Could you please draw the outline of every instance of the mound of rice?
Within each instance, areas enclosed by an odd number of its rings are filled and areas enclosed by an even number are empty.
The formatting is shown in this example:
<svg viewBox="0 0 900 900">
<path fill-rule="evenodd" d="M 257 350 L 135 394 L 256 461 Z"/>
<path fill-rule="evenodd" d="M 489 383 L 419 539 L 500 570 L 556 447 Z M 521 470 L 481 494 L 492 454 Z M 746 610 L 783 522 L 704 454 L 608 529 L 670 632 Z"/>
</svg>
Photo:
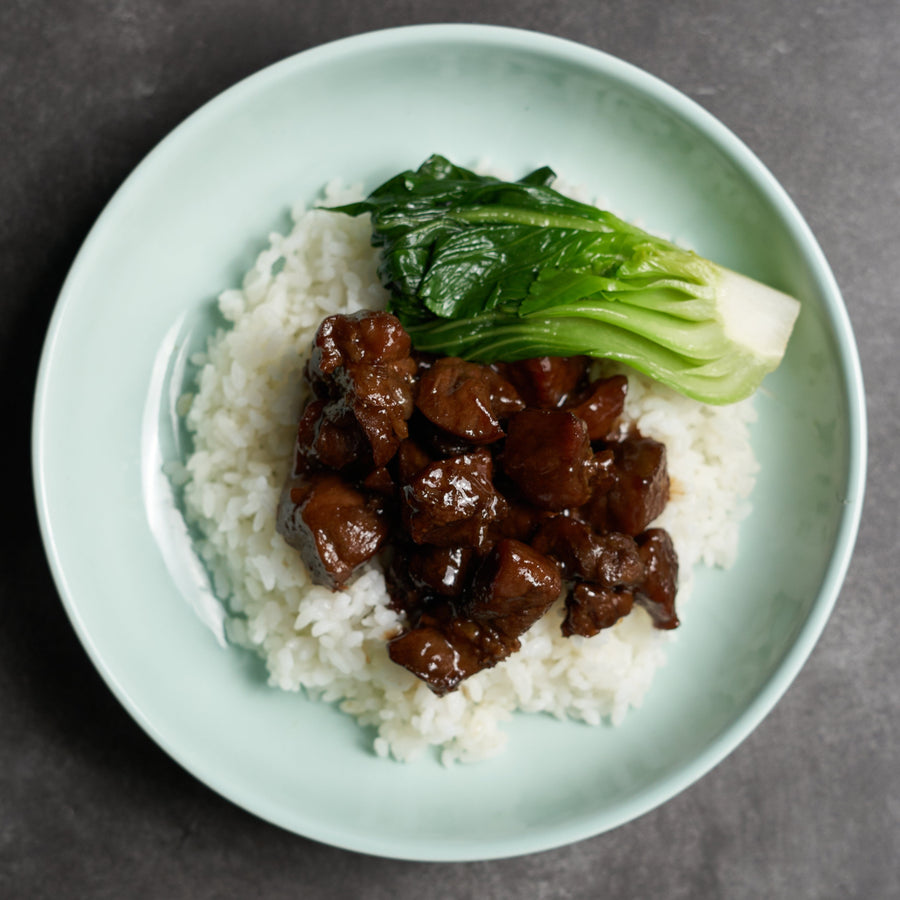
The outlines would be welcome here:
<svg viewBox="0 0 900 900">
<path fill-rule="evenodd" d="M 351 218 L 317 209 L 294 209 L 295 228 L 285 236 L 274 234 L 239 289 L 225 292 L 218 303 L 230 327 L 211 339 L 206 353 L 194 360 L 201 368 L 186 420 L 195 448 L 187 462 L 186 517 L 202 535 L 198 548 L 219 597 L 228 604 L 227 633 L 231 641 L 264 657 L 272 686 L 340 705 L 340 709 L 378 730 L 373 749 L 380 755 L 408 761 L 434 746 L 444 762 L 480 760 L 501 751 L 507 738 L 500 725 L 516 711 L 549 713 L 594 724 L 620 722 L 630 708 L 639 706 L 674 634 L 656 630 L 641 608 L 593 639 L 561 636 L 562 608 L 556 607 L 523 637 L 521 651 L 496 667 L 471 677 L 455 692 L 439 699 L 418 679 L 389 660 L 384 640 L 403 624 L 390 608 L 381 569 L 371 564 L 344 590 L 336 592 L 312 584 L 298 554 L 275 532 L 276 503 L 291 460 L 297 420 L 304 402 L 300 375 L 317 326 L 325 315 L 384 307 L 387 298 L 378 281 L 368 217 Z M 736 552 L 738 529 L 758 469 L 749 442 L 750 402 L 724 407 L 704 407 L 630 371 L 626 414 L 644 433 L 667 444 L 672 498 L 658 524 L 670 531 L 680 558 L 679 615 L 689 629 L 685 606 L 694 565 L 730 566 Z M 326 192 L 326 203 L 349 203 L 362 195 L 331 184 Z"/>
</svg>

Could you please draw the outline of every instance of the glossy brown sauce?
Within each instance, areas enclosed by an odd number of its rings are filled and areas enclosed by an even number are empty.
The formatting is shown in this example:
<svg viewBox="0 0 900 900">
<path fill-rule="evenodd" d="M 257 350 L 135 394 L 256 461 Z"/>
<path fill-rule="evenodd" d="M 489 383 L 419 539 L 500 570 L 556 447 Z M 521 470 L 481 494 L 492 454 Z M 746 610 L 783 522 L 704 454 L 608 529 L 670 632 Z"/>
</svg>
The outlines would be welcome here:
<svg viewBox="0 0 900 900">
<path fill-rule="evenodd" d="M 563 634 L 589 637 L 613 625 L 637 604 L 648 610 L 657 628 L 676 628 L 675 597 L 678 560 L 668 533 L 649 526 L 663 510 L 670 494 L 664 445 L 620 427 L 628 382 L 623 375 L 591 381 L 588 358 L 542 358 L 492 365 L 415 354 L 401 322 L 386 312 L 365 312 L 326 318 L 318 330 L 305 375 L 312 396 L 299 421 L 293 468 L 279 503 L 277 527 L 284 539 L 299 551 L 315 582 L 338 590 L 371 558 L 381 555 L 393 605 L 406 614 L 407 628 L 389 642 L 389 655 L 441 695 L 520 649 L 520 637 L 566 592 Z"/>
</svg>

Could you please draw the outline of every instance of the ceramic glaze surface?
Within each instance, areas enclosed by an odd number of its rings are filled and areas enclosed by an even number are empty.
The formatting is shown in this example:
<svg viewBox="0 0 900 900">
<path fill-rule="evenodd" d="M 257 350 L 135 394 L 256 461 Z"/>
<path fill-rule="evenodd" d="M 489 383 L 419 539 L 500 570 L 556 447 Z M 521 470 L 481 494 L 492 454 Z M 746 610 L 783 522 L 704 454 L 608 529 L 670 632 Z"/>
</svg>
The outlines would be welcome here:
<svg viewBox="0 0 900 900">
<path fill-rule="evenodd" d="M 197 777 L 245 808 L 299 834 L 368 853 L 416 859 L 480 859 L 546 849 L 615 827 L 667 800 L 717 763 L 751 731 L 791 682 L 817 639 L 839 591 L 858 525 L 864 477 L 865 421 L 858 361 L 845 311 L 826 262 L 796 208 L 758 160 L 734 136 L 690 100 L 639 70 L 586 47 L 531 33 L 472 26 L 428 26 L 370 34 L 317 48 L 261 72 L 212 101 L 173 132 L 122 186 L 85 242 L 62 292 L 45 346 L 35 406 L 34 455 L 38 505 L 48 554 L 67 610 L 86 649 L 116 695 L 155 740 Z M 291 204 L 316 198 L 325 182 L 337 176 L 369 188 L 434 152 L 467 166 L 486 160 L 517 177 L 544 163 L 594 193 L 612 210 L 801 299 L 802 311 L 784 363 L 762 386 L 753 438 L 762 469 L 733 570 L 701 573 L 685 622 L 643 707 L 616 729 L 521 716 L 511 721 L 506 755 L 482 764 L 444 768 L 431 758 L 405 766 L 374 756 L 370 735 L 332 707 L 268 688 L 260 662 L 215 638 L 221 618 L 159 467 L 186 446 L 172 407 L 187 374 L 187 356 L 216 325 L 212 302 L 221 290 L 236 286 L 273 229 L 285 229 Z"/>
</svg>

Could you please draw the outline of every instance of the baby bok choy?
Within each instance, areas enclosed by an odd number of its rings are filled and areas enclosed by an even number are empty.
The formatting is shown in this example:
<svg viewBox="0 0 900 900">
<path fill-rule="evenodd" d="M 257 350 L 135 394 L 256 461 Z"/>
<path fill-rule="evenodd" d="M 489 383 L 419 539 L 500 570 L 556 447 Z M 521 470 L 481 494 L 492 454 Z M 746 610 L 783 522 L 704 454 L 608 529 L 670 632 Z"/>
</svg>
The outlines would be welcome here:
<svg viewBox="0 0 900 900">
<path fill-rule="evenodd" d="M 584 355 L 621 361 L 686 395 L 708 403 L 730 403 L 749 396 L 782 359 L 800 306 L 793 298 L 652 235 L 606 212 L 563 196 L 550 187 L 555 174 L 546 166 L 513 183 L 473 173 L 435 154 L 416 171 L 402 172 L 373 191 L 366 200 L 332 209 L 351 215 L 372 214 L 373 245 L 381 248 L 379 276 L 391 293 L 390 310 L 402 321 L 418 350 L 483 362 L 512 361 L 530 357 Z"/>
</svg>

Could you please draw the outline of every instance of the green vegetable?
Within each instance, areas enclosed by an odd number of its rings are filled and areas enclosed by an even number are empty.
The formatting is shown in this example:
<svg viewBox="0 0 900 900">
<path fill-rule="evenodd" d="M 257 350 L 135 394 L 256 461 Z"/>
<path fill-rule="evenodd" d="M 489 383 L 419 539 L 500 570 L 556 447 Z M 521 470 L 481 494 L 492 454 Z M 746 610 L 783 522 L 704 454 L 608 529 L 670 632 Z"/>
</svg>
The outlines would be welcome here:
<svg viewBox="0 0 900 900">
<path fill-rule="evenodd" d="M 401 319 L 419 350 L 487 362 L 582 354 L 622 361 L 685 394 L 709 403 L 732 403 L 753 393 L 763 378 L 779 364 L 799 310 L 797 300 L 649 234 L 607 212 L 568 198 L 549 188 L 555 174 L 545 166 L 513 184 L 476 174 L 433 155 L 417 170 L 399 174 L 375 190 L 366 200 L 333 209 L 351 215 L 372 213 L 373 245 L 381 248 L 379 276 L 392 295 L 390 310 Z"/>
</svg>

